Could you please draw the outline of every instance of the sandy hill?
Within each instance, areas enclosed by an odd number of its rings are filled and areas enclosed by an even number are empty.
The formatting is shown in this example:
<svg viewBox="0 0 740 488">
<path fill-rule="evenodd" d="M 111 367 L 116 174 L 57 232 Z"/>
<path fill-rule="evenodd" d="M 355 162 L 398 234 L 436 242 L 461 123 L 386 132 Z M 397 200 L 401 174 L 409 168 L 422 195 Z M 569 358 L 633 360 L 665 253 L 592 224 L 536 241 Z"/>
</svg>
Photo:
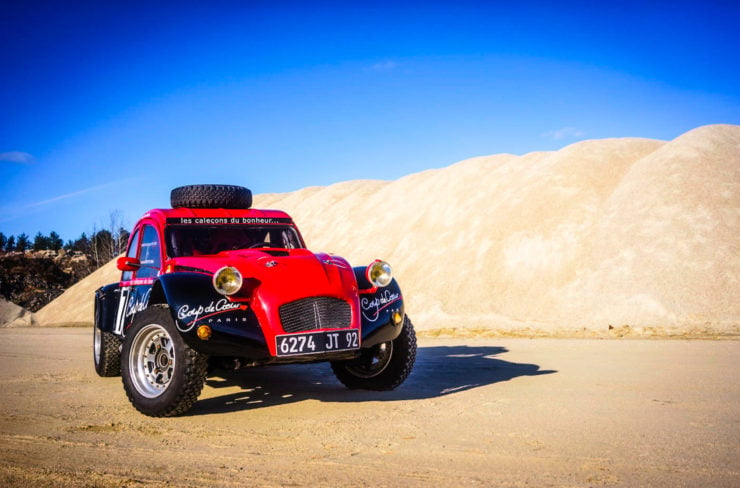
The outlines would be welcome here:
<svg viewBox="0 0 740 488">
<path fill-rule="evenodd" d="M 94 297 L 94 292 L 101 286 L 119 281 L 121 272 L 117 269 L 115 259 L 100 268 L 68 289 L 59 297 L 34 314 L 34 320 L 41 325 L 76 325 L 89 324 L 93 323 Z"/>
<path fill-rule="evenodd" d="M 349 181 L 326 187 L 313 187 L 286 194 L 256 195 L 255 207 L 286 209 L 295 219 L 311 249 L 337 253 L 360 265 L 380 256 L 392 263 L 407 300 L 407 309 L 419 330 L 460 329 L 555 334 L 560 332 L 622 330 L 624 325 L 643 332 L 687 331 L 738 333 L 740 318 L 740 126 L 718 125 L 701 127 L 668 142 L 634 138 L 583 141 L 553 152 L 476 157 L 442 169 L 429 170 L 393 181 Z M 91 321 L 93 290 L 105 281 L 115 281 L 115 273 L 102 272 L 80 283 L 35 315 L 40 323 Z"/>
<path fill-rule="evenodd" d="M 36 324 L 34 314 L 19 306 L 0 297 L 0 327 L 24 327 Z"/>
</svg>

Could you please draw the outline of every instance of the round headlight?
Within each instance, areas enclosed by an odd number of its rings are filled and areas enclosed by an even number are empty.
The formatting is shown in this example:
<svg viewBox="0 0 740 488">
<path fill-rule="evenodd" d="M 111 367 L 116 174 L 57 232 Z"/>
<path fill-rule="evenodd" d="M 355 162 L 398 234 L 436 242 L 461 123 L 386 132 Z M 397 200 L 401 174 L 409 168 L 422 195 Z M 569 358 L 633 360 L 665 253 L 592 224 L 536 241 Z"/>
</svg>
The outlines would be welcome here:
<svg viewBox="0 0 740 488">
<path fill-rule="evenodd" d="M 380 287 L 384 287 L 391 283 L 392 277 L 392 271 L 391 267 L 387 262 L 380 260 L 376 260 L 367 267 L 366 276 L 368 280 L 373 286 Z"/>
<path fill-rule="evenodd" d="M 224 295 L 232 295 L 236 293 L 241 289 L 242 283 L 242 277 L 239 271 L 233 267 L 227 266 L 218 270 L 213 277 L 213 284 L 215 289 L 220 293 Z"/>
</svg>

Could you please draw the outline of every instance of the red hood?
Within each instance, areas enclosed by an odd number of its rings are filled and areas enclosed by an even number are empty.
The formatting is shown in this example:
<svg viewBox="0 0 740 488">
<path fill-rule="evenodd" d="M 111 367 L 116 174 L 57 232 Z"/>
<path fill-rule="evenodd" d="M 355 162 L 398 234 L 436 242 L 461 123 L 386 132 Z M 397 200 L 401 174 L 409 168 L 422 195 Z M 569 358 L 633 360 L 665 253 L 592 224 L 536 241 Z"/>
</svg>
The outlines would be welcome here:
<svg viewBox="0 0 740 488">
<path fill-rule="evenodd" d="M 212 273 L 225 266 L 232 266 L 240 271 L 247 287 L 247 283 L 251 284 L 254 291 L 254 299 L 276 306 L 310 296 L 329 296 L 346 299 L 357 294 L 357 286 L 352 267 L 343 258 L 322 253 L 315 254 L 305 249 L 263 251 L 250 249 L 223 252 L 213 256 L 203 257 L 185 257 L 172 259 L 168 264 L 174 265 L 175 271 L 198 271 Z M 241 292 L 233 297 L 237 299 L 242 296 Z"/>
<path fill-rule="evenodd" d="M 228 298 L 233 301 L 247 300 L 263 327 L 273 328 L 273 333 L 280 333 L 280 306 L 301 299 L 311 297 L 330 297 L 342 299 L 350 304 L 352 312 L 352 328 L 359 329 L 360 323 L 358 289 L 353 270 L 347 261 L 342 258 L 325 254 L 315 254 L 305 249 L 271 250 L 273 254 L 260 250 L 249 250 L 227 251 L 214 256 L 204 257 L 177 258 L 168 263 L 175 266 L 176 271 L 198 270 L 213 273 L 224 266 L 233 266 L 241 272 L 244 282 L 241 291 Z M 274 344 L 269 344 L 273 353 Z"/>
</svg>

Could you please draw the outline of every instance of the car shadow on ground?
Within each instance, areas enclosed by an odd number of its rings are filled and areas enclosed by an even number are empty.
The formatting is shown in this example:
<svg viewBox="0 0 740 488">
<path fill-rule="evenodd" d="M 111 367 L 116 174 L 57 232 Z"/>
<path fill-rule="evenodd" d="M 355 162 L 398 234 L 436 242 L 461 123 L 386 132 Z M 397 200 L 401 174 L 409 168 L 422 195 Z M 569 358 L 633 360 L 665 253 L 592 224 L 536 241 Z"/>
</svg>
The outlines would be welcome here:
<svg viewBox="0 0 740 488">
<path fill-rule="evenodd" d="M 556 373 L 556 370 L 541 370 L 538 365 L 513 363 L 494 357 L 509 351 L 502 347 L 458 345 L 454 346 L 419 347 L 414 368 L 407 381 L 394 391 L 384 392 L 346 389 L 335 377 L 328 363 L 288 365 L 245 369 L 230 372 L 220 371 L 208 379 L 201 398 L 186 415 L 200 415 L 254 409 L 297 402 L 310 399 L 326 402 L 348 402 L 416 400 L 434 398 L 510 380 L 522 376 L 534 376 Z M 238 389 L 238 391 L 214 396 L 208 389 Z"/>
</svg>

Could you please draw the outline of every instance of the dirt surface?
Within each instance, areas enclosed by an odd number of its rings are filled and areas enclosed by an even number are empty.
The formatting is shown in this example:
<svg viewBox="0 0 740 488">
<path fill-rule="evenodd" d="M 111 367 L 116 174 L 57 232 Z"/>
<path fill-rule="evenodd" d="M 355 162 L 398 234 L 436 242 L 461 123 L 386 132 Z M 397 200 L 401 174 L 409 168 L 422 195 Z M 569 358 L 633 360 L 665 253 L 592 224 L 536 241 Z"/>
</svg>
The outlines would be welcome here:
<svg viewBox="0 0 740 488">
<path fill-rule="evenodd" d="M 91 330 L 82 328 L 0 329 L 0 486 L 302 486 L 646 486 L 740 486 L 740 384 L 737 380 L 738 341 L 506 339 L 421 339 L 416 368 L 407 382 L 394 392 L 378 393 L 346 391 L 334 378 L 327 365 L 288 366 L 247 370 L 209 379 L 199 401 L 185 418 L 155 419 L 138 414 L 128 403 L 118 378 L 97 378 L 92 365 Z"/>
</svg>

